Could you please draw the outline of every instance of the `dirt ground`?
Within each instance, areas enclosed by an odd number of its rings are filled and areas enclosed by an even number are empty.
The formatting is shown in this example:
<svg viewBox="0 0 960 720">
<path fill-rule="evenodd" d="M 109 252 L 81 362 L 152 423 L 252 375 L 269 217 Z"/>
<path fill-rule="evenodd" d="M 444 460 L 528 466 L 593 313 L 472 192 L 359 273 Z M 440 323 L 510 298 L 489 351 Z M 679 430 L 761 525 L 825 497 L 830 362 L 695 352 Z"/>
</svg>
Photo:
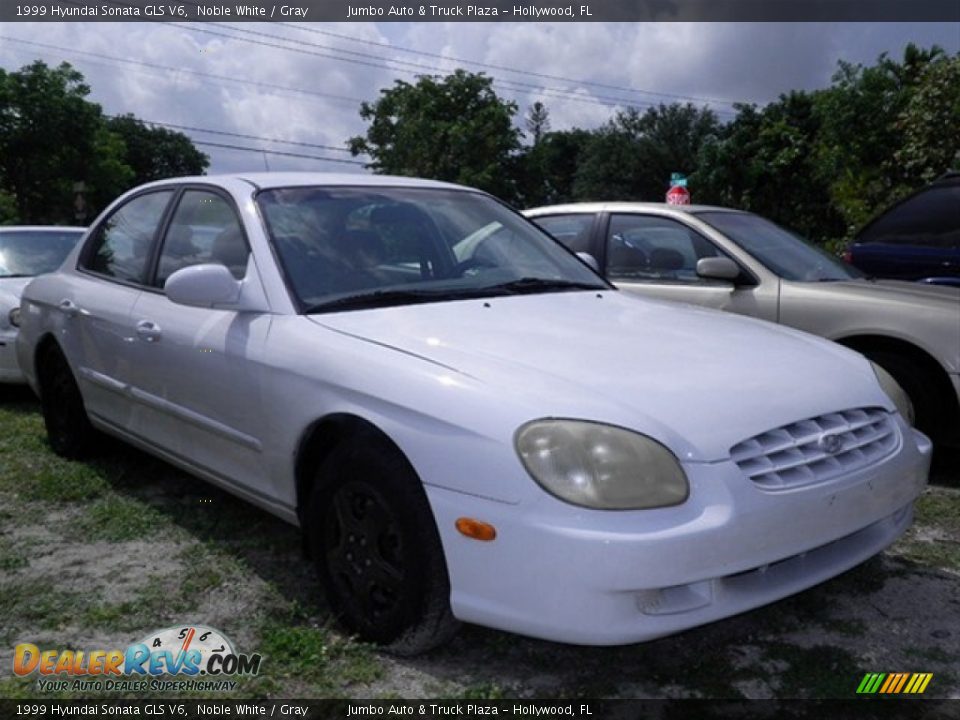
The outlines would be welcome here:
<svg viewBox="0 0 960 720">
<path fill-rule="evenodd" d="M 221 629 L 240 651 L 264 654 L 262 673 L 215 697 L 486 698 L 790 698 L 852 698 L 864 674 L 875 672 L 933 672 L 927 697 L 960 698 L 960 453 L 939 462 L 930 487 L 918 505 L 916 524 L 893 548 L 841 577 L 774 605 L 663 640 L 618 648 L 583 648 L 538 641 L 467 625 L 449 646 L 421 658 L 396 658 L 346 637 L 333 625 L 308 562 L 302 559 L 298 532 L 278 520 L 139 452 L 112 445 L 100 459 L 83 463 L 65 463 L 47 450 L 36 404 L 28 393 L 6 392 L 0 399 L 0 668 L 0 697 L 41 698 L 35 679 L 14 678 L 11 670 L 14 645 L 27 641 L 45 648 L 98 649 L 124 648 L 158 628 L 194 622 Z"/>
</svg>

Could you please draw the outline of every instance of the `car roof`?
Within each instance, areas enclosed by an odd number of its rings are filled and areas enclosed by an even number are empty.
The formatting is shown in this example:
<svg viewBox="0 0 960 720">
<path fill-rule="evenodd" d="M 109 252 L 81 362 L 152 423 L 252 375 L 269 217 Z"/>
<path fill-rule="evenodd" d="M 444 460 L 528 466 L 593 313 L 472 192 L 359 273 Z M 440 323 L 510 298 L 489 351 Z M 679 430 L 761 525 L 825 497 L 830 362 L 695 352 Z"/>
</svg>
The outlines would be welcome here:
<svg viewBox="0 0 960 720">
<path fill-rule="evenodd" d="M 701 212 L 719 212 L 740 213 L 744 211 L 716 206 L 702 205 L 672 205 L 665 203 L 643 202 L 582 202 L 539 207 L 528 209 L 524 213 L 584 213 L 607 212 L 640 212 L 654 210 L 661 212 L 672 212 L 694 214 Z"/>
<path fill-rule="evenodd" d="M 149 185 L 156 186 L 189 183 L 223 184 L 239 180 L 250 184 L 259 189 L 320 186 L 342 186 L 397 187 L 468 190 L 473 188 L 440 181 L 408 177 L 359 173 L 278 172 L 247 172 L 170 178 Z"/>
</svg>

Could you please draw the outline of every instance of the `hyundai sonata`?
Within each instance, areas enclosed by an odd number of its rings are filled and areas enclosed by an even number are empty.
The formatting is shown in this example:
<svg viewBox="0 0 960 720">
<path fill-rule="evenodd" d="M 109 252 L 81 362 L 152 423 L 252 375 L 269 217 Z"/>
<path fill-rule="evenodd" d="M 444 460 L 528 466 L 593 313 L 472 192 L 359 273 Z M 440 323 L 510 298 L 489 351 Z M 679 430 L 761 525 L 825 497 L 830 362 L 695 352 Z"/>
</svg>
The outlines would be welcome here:
<svg viewBox="0 0 960 720">
<path fill-rule="evenodd" d="M 893 542 L 911 522 L 913 502 L 925 485 L 932 445 L 908 424 L 908 399 L 890 376 L 853 351 L 803 333 L 718 312 L 628 297 L 537 227 L 486 193 L 438 182 L 364 175 L 252 174 L 167 180 L 134 189 L 109 206 L 58 272 L 33 281 L 24 292 L 18 357 L 41 401 L 51 446 L 67 458 L 85 454 L 101 431 L 120 437 L 301 527 L 331 606 L 351 631 L 404 653 L 427 649 L 447 639 L 461 620 L 561 642 L 617 645 L 646 640 L 738 613 L 812 586 L 865 560 Z"/>
</svg>

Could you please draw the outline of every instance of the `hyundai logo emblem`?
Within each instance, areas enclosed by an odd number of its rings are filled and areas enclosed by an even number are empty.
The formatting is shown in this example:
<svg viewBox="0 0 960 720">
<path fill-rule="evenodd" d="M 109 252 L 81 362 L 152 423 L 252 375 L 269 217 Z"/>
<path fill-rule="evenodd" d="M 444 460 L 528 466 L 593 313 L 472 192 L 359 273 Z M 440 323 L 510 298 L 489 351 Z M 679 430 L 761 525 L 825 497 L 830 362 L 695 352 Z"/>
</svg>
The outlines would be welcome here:
<svg viewBox="0 0 960 720">
<path fill-rule="evenodd" d="M 842 448 L 844 443 L 841 435 L 836 433 L 831 434 L 827 433 L 822 435 L 818 440 L 817 447 L 821 450 L 831 455 L 838 453 Z"/>
</svg>

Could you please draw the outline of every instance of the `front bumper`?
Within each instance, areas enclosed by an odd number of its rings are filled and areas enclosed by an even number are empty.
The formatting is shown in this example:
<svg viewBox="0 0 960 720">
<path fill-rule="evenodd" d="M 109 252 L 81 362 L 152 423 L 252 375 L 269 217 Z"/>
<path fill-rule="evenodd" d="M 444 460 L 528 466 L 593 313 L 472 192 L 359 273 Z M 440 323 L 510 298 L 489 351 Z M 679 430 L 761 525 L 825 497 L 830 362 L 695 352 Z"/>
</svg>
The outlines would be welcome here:
<svg viewBox="0 0 960 720">
<path fill-rule="evenodd" d="M 912 522 L 912 503 L 925 486 L 933 447 L 925 436 L 902 427 L 906 439 L 892 455 L 875 465 L 817 486 L 777 492 L 763 491 L 744 477 L 732 461 L 684 465 L 692 488 L 689 501 L 674 508 L 624 512 L 594 511 L 573 507 L 546 495 L 531 504 L 509 505 L 430 486 L 426 489 L 440 529 L 451 581 L 451 606 L 458 619 L 550 640 L 589 645 L 618 645 L 652 639 L 743 612 L 818 584 L 866 560 L 894 542 Z M 465 538 L 454 530 L 455 519 L 464 515 L 488 522 L 497 527 L 497 539 L 484 543 Z"/>
<path fill-rule="evenodd" d="M 0 330 L 0 383 L 23 383 L 26 381 L 23 373 L 20 368 L 17 358 L 16 346 L 17 330 Z"/>
</svg>

